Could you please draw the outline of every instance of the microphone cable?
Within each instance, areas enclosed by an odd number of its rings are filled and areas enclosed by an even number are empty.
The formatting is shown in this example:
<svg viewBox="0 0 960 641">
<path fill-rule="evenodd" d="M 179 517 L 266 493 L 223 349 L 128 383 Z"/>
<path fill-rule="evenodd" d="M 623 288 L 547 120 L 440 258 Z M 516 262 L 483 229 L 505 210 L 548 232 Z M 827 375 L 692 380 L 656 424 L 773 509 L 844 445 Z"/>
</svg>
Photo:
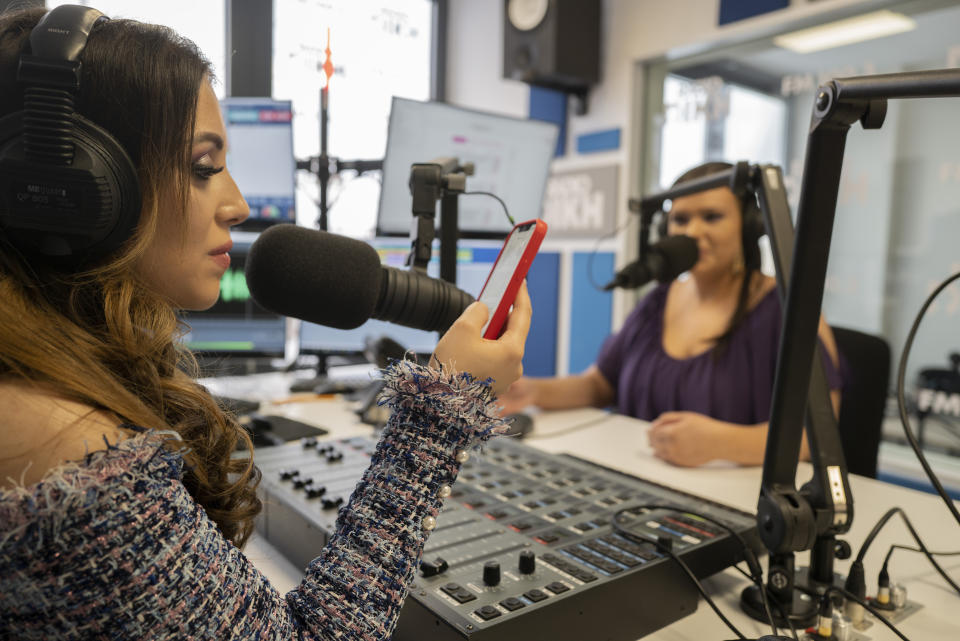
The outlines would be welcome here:
<svg viewBox="0 0 960 641">
<path fill-rule="evenodd" d="M 493 198 L 500 203 L 512 229 L 516 224 L 514 218 L 510 215 L 506 204 L 500 197 L 491 192 L 481 191 L 471 191 L 469 192 L 462 192 L 461 195 L 485 195 Z"/>
<path fill-rule="evenodd" d="M 898 514 L 902 517 L 909 531 L 919 546 L 919 551 L 923 552 L 935 569 L 956 592 L 960 595 L 960 588 L 937 562 L 922 540 L 902 508 L 894 507 L 887 511 L 878 521 L 865 539 L 854 562 L 862 564 L 868 548 L 885 525 L 894 515 Z M 892 548 L 885 559 L 883 567 L 886 568 Z"/>
<path fill-rule="evenodd" d="M 884 559 L 883 568 L 886 569 L 894 551 L 898 549 L 915 552 L 925 552 L 922 548 L 899 544 L 894 544 L 890 546 Z M 960 551 L 926 551 L 931 556 L 960 556 Z"/>
<path fill-rule="evenodd" d="M 945 503 L 947 507 L 960 525 L 960 514 L 929 464 L 911 428 L 905 400 L 904 385 L 906 366 L 914 339 L 922 319 L 935 298 L 948 286 L 960 277 L 959 271 L 940 283 L 927 298 L 921 307 L 909 331 L 901 354 L 897 378 L 897 399 L 899 414 L 903 429 L 909 443 L 931 483 Z"/>
<path fill-rule="evenodd" d="M 527 436 L 527 440 L 543 440 L 566 435 L 577 432 L 604 422 L 610 419 L 614 414 L 609 413 L 604 416 L 584 421 L 552 432 L 541 434 L 532 433 Z"/>
<path fill-rule="evenodd" d="M 916 552 L 923 552 L 922 548 L 899 544 L 892 544 L 888 550 L 884 562 L 884 566 L 886 566 L 890 560 L 893 552 L 897 549 Z M 960 556 L 960 551 L 929 551 L 930 556 Z"/>
<path fill-rule="evenodd" d="M 726 524 L 712 517 L 679 506 L 652 504 L 640 504 L 618 510 L 613 516 L 612 525 L 614 532 L 634 542 L 654 544 L 658 550 L 670 556 L 684 571 L 694 584 L 700 594 L 723 622 L 740 639 L 747 639 L 720 610 L 714 601 L 706 592 L 702 584 L 686 563 L 670 549 L 658 540 L 641 537 L 629 531 L 622 522 L 623 515 L 627 513 L 637 515 L 636 510 L 667 510 L 691 515 L 713 524 L 727 532 L 740 543 L 744 554 L 744 558 L 750 569 L 750 576 L 734 565 L 739 570 L 760 587 L 762 600 L 774 637 L 779 634 L 770 608 L 768 595 L 762 580 L 762 568 L 754 552 L 739 533 Z M 798 638 L 797 632 L 789 618 L 785 616 L 790 626 L 795 640 Z"/>
<path fill-rule="evenodd" d="M 607 239 L 614 237 L 629 226 L 634 217 L 629 215 L 625 222 L 616 227 L 613 231 L 600 236 L 595 242 L 592 251 L 588 254 L 587 263 L 587 273 L 588 281 L 595 290 L 602 292 L 606 292 L 601 284 L 598 284 L 594 278 L 593 268 L 595 256 L 598 252 L 600 244 Z M 617 274 L 615 269 L 612 275 Z"/>
</svg>

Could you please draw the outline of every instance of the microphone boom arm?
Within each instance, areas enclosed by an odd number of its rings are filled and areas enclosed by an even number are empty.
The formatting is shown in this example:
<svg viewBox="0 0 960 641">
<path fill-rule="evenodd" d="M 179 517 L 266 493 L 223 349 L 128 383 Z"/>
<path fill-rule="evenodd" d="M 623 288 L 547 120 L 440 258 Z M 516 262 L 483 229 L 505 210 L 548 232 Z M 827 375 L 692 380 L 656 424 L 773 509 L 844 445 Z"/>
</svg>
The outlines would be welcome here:
<svg viewBox="0 0 960 641">
<path fill-rule="evenodd" d="M 812 550 L 809 578 L 815 584 L 832 582 L 836 542 L 834 537 L 849 530 L 853 515 L 853 501 L 848 482 L 846 465 L 820 351 L 810 349 L 806 371 L 794 375 L 792 384 L 800 403 L 795 433 L 784 436 L 771 414 L 764 469 L 785 480 L 772 490 L 762 491 L 758 504 L 758 526 L 761 539 L 771 554 L 767 588 L 799 622 L 817 612 L 794 613 L 794 551 Z M 640 214 L 648 229 L 655 213 L 661 209 L 665 201 L 727 185 L 739 198 L 756 196 L 771 246 L 778 289 L 786 320 L 789 316 L 787 301 L 793 271 L 795 232 L 780 167 L 772 165 L 753 165 L 739 161 L 734 167 L 684 183 L 668 190 L 630 201 L 630 209 Z M 798 490 L 795 481 L 804 421 L 810 449 L 813 472 L 811 479 Z M 744 593 L 744 608 L 754 617 L 767 620 L 759 591 Z M 819 322 L 820 301 L 811 308 L 814 321 L 813 342 Z M 777 443 L 776 454 L 771 454 L 771 443 Z M 784 366 L 778 356 L 778 374 Z M 786 329 L 782 328 L 781 353 Z M 774 399 L 778 396 L 775 384 Z"/>
<path fill-rule="evenodd" d="M 832 534 L 849 527 L 853 510 L 848 510 L 845 526 L 836 510 L 830 515 L 829 504 L 837 499 L 838 487 L 842 488 L 851 504 L 845 466 L 823 465 L 829 453 L 819 428 L 821 413 L 811 411 L 807 418 L 807 429 L 816 472 L 814 480 L 798 492 L 795 487 L 796 465 L 800 447 L 805 408 L 810 408 L 817 378 L 822 376 L 822 364 L 818 363 L 817 334 L 847 132 L 853 123 L 860 121 L 865 130 L 882 127 L 889 98 L 960 97 L 960 70 L 935 70 L 832 80 L 819 88 L 815 101 L 808 138 L 798 211 L 791 275 L 785 298 L 784 314 L 758 509 L 760 536 L 771 553 L 771 562 L 787 558 L 792 566 L 792 552 L 809 548 L 810 534 L 814 536 L 811 580 L 832 584 Z M 816 555 L 830 556 L 830 563 L 817 563 Z M 792 572 L 780 576 L 792 580 Z"/>
</svg>

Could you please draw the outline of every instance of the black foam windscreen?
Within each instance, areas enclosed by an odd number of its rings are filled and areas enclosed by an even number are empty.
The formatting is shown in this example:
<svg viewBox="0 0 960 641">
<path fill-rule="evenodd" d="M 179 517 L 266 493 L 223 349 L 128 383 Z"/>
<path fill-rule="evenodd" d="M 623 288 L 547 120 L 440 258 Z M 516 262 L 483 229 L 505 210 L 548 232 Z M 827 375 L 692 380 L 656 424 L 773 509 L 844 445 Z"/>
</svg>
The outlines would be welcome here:
<svg viewBox="0 0 960 641">
<path fill-rule="evenodd" d="M 663 272 L 657 275 L 658 280 L 664 282 L 674 279 L 682 273 L 692 268 L 697 262 L 699 258 L 699 252 L 696 240 L 684 235 L 667 236 L 650 249 L 655 252 L 663 259 Z"/>
<path fill-rule="evenodd" d="M 264 231 L 251 246 L 245 269 L 248 289 L 256 302 L 270 311 L 335 328 L 350 329 L 360 326 L 371 317 L 376 306 L 381 287 L 382 271 L 379 255 L 370 245 L 359 240 L 289 224 L 279 224 Z"/>
</svg>

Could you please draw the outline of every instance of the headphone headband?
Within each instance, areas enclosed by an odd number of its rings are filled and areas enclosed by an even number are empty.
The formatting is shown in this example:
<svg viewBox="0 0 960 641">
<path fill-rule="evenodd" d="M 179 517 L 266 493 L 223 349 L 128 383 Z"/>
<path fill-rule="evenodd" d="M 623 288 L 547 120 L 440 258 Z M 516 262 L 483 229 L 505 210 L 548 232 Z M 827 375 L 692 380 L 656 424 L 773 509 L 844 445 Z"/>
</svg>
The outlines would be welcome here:
<svg viewBox="0 0 960 641">
<path fill-rule="evenodd" d="M 90 34 L 96 25 L 109 19 L 96 9 L 74 5 L 63 5 L 47 13 L 32 30 L 29 39 L 30 53 L 21 55 L 17 76 L 18 82 L 30 85 L 63 88 L 76 92 L 79 88 L 81 63 L 78 58 L 85 47 Z"/>
</svg>

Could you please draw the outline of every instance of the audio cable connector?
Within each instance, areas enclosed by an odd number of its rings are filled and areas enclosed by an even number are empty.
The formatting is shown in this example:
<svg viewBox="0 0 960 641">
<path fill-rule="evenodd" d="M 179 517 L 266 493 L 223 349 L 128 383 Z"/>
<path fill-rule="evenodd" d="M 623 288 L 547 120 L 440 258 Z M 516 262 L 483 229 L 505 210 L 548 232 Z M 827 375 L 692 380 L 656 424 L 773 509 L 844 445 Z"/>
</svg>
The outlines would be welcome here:
<svg viewBox="0 0 960 641">
<path fill-rule="evenodd" d="M 818 623 L 816 633 L 819 638 L 826 639 L 831 639 L 833 636 L 833 606 L 830 597 L 825 593 L 821 598 L 818 614 Z"/>
<path fill-rule="evenodd" d="M 878 577 L 878 589 L 876 598 L 874 604 L 878 609 L 889 610 L 893 610 L 895 606 L 891 603 L 890 592 L 890 584 L 889 575 L 885 565 L 881 570 Z"/>
<path fill-rule="evenodd" d="M 857 596 L 862 600 L 866 600 L 866 587 L 864 566 L 862 560 L 857 559 L 851 565 L 845 583 L 845 590 Z M 846 616 L 850 619 L 853 626 L 858 627 L 862 625 L 864 616 L 864 608 L 860 603 L 853 599 L 846 598 L 844 608 Z"/>
</svg>

